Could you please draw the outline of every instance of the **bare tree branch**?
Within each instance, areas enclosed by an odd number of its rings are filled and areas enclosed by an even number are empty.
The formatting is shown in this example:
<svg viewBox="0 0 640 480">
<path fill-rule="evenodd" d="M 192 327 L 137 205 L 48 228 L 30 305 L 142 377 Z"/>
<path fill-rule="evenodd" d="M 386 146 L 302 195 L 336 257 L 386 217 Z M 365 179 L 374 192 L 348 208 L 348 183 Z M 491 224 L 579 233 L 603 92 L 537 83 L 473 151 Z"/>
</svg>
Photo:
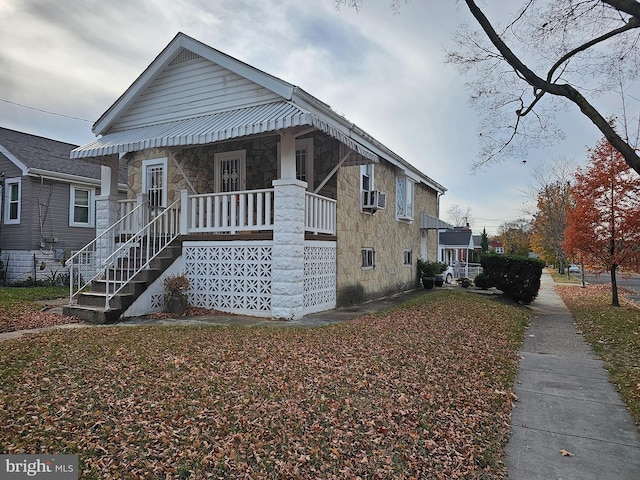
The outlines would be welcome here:
<svg viewBox="0 0 640 480">
<path fill-rule="evenodd" d="M 556 84 L 542 78 L 536 74 L 511 50 L 497 33 L 491 23 L 473 0 L 465 0 L 467 7 L 489 39 L 510 66 L 523 77 L 525 81 L 535 88 L 553 95 L 566 98 L 578 106 L 583 114 L 604 134 L 607 139 L 623 156 L 628 165 L 640 174 L 640 159 L 633 146 L 629 145 L 615 130 L 611 125 L 599 112 L 579 91 L 569 84 Z M 604 2 L 617 8 L 617 4 L 624 4 L 623 6 L 632 10 L 634 5 L 640 6 L 637 1 L 611 0 Z M 640 25 L 630 27 L 635 28 Z"/>
</svg>

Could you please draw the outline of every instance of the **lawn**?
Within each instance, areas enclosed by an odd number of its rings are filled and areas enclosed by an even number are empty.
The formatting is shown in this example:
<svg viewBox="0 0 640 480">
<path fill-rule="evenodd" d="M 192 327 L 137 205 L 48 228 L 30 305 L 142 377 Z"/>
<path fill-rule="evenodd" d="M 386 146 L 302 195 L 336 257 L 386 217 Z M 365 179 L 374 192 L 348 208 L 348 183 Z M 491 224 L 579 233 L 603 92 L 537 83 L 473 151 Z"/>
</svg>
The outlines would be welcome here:
<svg viewBox="0 0 640 480">
<path fill-rule="evenodd" d="M 569 276 L 565 273 L 566 274 L 561 274 L 554 270 L 546 270 L 549 271 L 555 283 L 568 284 L 581 284 L 581 278 L 579 274 L 570 274 Z"/>
<path fill-rule="evenodd" d="M 78 453 L 82 479 L 137 478 L 399 478 L 480 479 L 507 478 L 503 457 L 508 435 L 519 346 L 529 317 L 526 309 L 462 291 L 437 291 L 396 309 L 344 323 L 316 329 L 208 327 L 106 327 L 49 331 L 0 343 L 0 452 L 5 453 Z"/>
<path fill-rule="evenodd" d="M 611 307 L 611 285 L 590 285 L 585 288 L 556 286 L 556 290 L 570 310 L 579 328 L 594 351 L 605 363 L 606 367 L 629 409 L 636 423 L 640 428 L 640 308 L 629 303 L 621 302 L 621 307 Z"/>
<path fill-rule="evenodd" d="M 68 297 L 69 293 L 68 287 L 11 287 L 7 288 L 0 288 L 0 333 L 21 329 L 30 329 L 73 322 L 78 320 L 41 312 L 43 306 L 37 301 Z"/>
</svg>

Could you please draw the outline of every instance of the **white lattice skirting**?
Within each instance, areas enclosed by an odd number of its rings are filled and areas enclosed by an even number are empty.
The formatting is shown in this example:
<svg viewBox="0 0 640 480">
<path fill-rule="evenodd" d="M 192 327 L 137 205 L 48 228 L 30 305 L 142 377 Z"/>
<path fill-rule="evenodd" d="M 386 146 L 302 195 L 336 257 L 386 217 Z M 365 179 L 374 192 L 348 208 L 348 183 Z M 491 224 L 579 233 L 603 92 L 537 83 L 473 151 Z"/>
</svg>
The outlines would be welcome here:
<svg viewBox="0 0 640 480">
<path fill-rule="evenodd" d="M 189 294 L 190 305 L 219 310 L 227 312 L 257 316 L 271 316 L 271 291 L 272 241 L 257 241 L 237 242 L 185 242 L 183 246 L 184 271 L 191 283 Z M 335 242 L 305 242 L 304 255 L 304 314 L 335 308 L 336 300 L 336 253 Z"/>
<path fill-rule="evenodd" d="M 305 314 L 335 308 L 336 304 L 336 251 L 335 244 L 332 242 L 330 246 L 326 246 L 328 242 L 305 242 L 304 255 L 304 292 L 303 301 Z"/>
</svg>

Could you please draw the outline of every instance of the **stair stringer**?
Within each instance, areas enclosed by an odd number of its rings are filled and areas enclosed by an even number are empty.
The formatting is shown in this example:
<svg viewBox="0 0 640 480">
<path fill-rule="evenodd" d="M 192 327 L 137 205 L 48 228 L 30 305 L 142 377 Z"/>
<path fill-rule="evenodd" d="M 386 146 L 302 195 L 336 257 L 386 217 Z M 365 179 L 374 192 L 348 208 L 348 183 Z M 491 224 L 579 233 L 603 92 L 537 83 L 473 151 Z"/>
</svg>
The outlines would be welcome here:
<svg viewBox="0 0 640 480">
<path fill-rule="evenodd" d="M 136 317 L 164 311 L 164 303 L 163 299 L 165 291 L 164 286 L 164 280 L 167 276 L 183 274 L 185 267 L 184 256 L 181 254 L 154 282 L 150 284 L 142 294 L 125 310 L 121 316 L 123 318 Z"/>
</svg>

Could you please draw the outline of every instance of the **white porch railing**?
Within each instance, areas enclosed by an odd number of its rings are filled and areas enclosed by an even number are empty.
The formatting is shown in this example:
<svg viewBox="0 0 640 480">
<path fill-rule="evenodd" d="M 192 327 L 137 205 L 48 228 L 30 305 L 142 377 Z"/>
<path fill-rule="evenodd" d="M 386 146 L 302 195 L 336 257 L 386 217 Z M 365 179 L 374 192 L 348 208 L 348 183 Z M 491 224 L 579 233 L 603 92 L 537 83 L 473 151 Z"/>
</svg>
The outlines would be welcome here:
<svg viewBox="0 0 640 480">
<path fill-rule="evenodd" d="M 455 278 L 464 278 L 462 277 L 473 279 L 480 273 L 483 271 L 482 266 L 478 263 L 471 263 L 467 264 L 464 262 L 459 262 L 453 266 Z"/>
<path fill-rule="evenodd" d="M 70 266 L 69 270 L 70 276 L 70 291 L 69 304 L 73 306 L 73 298 L 77 293 L 103 274 L 105 270 L 104 266 L 98 264 L 98 257 L 105 258 L 116 249 L 116 237 L 125 232 L 127 225 L 133 226 L 143 217 L 145 210 L 145 204 L 140 204 L 132 208 L 128 209 L 126 214 L 115 223 L 80 250 L 72 254 L 66 263 Z"/>
<path fill-rule="evenodd" d="M 266 230 L 273 230 L 274 226 L 274 189 L 264 189 L 221 193 L 188 195 L 188 233 L 235 233 L 243 231 Z M 305 199 L 305 230 L 314 233 L 336 234 L 336 201 L 332 199 L 315 194 L 306 192 Z"/>
<path fill-rule="evenodd" d="M 137 199 L 128 199 L 126 200 L 121 200 L 117 201 L 117 205 L 119 216 L 119 218 L 124 220 L 121 224 L 118 230 L 118 234 L 135 234 L 146 222 L 139 224 L 137 216 L 129 215 L 132 210 L 134 210 L 139 203 Z"/>
<path fill-rule="evenodd" d="M 106 271 L 105 308 L 109 308 L 109 301 L 126 286 L 128 282 L 145 269 L 147 269 L 151 261 L 180 234 L 180 199 L 160 212 L 143 228 L 125 242 L 104 261 L 104 270 Z"/>
<path fill-rule="evenodd" d="M 306 192 L 305 201 L 305 230 L 316 234 L 321 233 L 335 235 L 336 231 L 336 209 L 337 201 L 335 200 L 312 193 Z"/>
<path fill-rule="evenodd" d="M 189 219 L 188 232 L 193 233 L 236 233 L 240 231 L 263 230 L 273 230 L 273 199 L 274 193 L 273 189 L 241 191 L 222 193 L 192 195 L 188 196 L 189 210 Z"/>
</svg>

